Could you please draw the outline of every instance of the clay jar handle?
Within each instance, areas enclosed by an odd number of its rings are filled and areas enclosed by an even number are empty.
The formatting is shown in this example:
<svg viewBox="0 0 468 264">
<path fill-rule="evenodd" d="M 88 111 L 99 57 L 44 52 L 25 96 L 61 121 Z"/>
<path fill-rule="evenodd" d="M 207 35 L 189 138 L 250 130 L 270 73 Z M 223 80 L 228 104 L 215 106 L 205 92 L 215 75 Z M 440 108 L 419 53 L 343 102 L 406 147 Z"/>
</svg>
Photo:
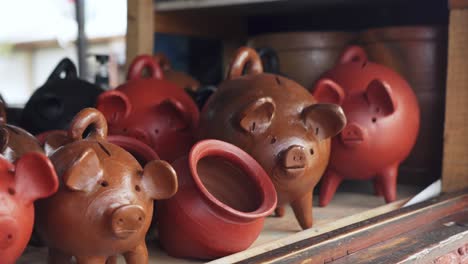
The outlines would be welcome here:
<svg viewBox="0 0 468 264">
<path fill-rule="evenodd" d="M 78 113 L 74 118 L 71 123 L 70 128 L 68 132 L 69 137 L 74 141 L 83 139 L 83 135 L 86 129 L 91 128 L 91 130 L 86 138 L 92 138 L 100 140 L 105 140 L 107 137 L 108 126 L 105 118 L 101 112 L 94 108 L 85 108 Z"/>
<path fill-rule="evenodd" d="M 142 74 L 143 74 L 144 69 L 147 69 L 149 73 L 149 78 L 153 78 L 161 80 L 164 78 L 162 70 L 159 64 L 154 60 L 152 56 L 148 55 L 139 55 L 134 59 L 129 68 L 129 71 L 127 76 L 127 80 L 131 80 L 142 79 L 144 78 Z"/>
<path fill-rule="evenodd" d="M 230 68 L 227 79 L 234 79 L 242 76 L 245 71 L 245 75 L 250 75 L 263 73 L 263 67 L 260 58 L 255 50 L 251 48 L 247 47 L 241 47 L 237 52 L 235 57 L 233 61 L 230 66 Z"/>
<path fill-rule="evenodd" d="M 67 58 L 63 58 L 59 63 L 52 72 L 50 76 L 48 77 L 47 81 L 51 81 L 60 79 L 76 79 L 77 77 L 77 72 L 76 67 L 73 62 L 69 59 Z M 65 77 L 63 78 L 61 76 L 62 73 L 65 73 Z"/>
<path fill-rule="evenodd" d="M 172 67 L 170 62 L 167 56 L 163 53 L 158 53 L 153 56 L 154 61 L 158 64 L 163 71 L 166 71 L 171 70 Z"/>
<path fill-rule="evenodd" d="M 339 60 L 340 65 L 341 64 L 353 62 L 363 63 L 367 61 L 368 59 L 367 55 L 363 48 L 359 46 L 354 45 L 345 49 L 345 50 L 342 54 Z"/>
</svg>

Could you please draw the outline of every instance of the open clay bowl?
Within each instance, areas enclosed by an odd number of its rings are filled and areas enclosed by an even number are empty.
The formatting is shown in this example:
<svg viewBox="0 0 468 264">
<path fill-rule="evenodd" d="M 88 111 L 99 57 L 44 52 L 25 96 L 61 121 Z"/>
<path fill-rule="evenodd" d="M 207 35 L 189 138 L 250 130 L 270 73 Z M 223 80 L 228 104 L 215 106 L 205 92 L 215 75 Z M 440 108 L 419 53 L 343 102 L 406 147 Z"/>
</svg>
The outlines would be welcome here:
<svg viewBox="0 0 468 264">
<path fill-rule="evenodd" d="M 241 149 L 228 143 L 216 140 L 205 140 L 199 142 L 192 148 L 188 157 L 181 157 L 172 164 L 178 175 L 179 187 L 177 194 L 170 199 L 159 201 L 157 207 L 159 218 L 158 226 L 161 244 L 168 254 L 177 257 L 188 257 L 202 259 L 211 259 L 235 253 L 246 249 L 255 241 L 263 227 L 264 217 L 272 213 L 276 205 L 277 199 L 276 192 L 272 183 L 267 174 L 255 160 Z"/>
</svg>

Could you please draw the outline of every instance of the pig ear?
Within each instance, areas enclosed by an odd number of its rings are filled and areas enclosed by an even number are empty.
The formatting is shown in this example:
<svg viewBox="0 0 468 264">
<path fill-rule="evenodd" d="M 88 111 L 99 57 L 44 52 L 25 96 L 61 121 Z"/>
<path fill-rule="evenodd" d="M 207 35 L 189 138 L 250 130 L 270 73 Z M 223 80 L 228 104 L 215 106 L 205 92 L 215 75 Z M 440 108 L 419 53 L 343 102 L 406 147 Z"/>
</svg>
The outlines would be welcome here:
<svg viewBox="0 0 468 264">
<path fill-rule="evenodd" d="M 142 182 L 144 190 L 148 193 L 149 196 L 155 200 L 167 199 L 173 196 L 177 192 L 178 186 L 177 175 L 175 171 L 172 166 L 168 163 L 164 161 L 160 160 L 153 160 L 145 165 L 144 169 Z"/>
<path fill-rule="evenodd" d="M 98 96 L 96 108 L 105 116 L 108 123 L 116 123 L 123 119 L 128 117 L 132 110 L 132 106 L 128 97 L 123 92 L 116 90 L 112 90 L 103 93 Z"/>
<path fill-rule="evenodd" d="M 65 172 L 63 176 L 64 182 L 65 184 L 70 190 L 77 191 L 89 192 L 100 182 L 103 177 L 103 169 L 99 159 L 96 153 L 93 149 L 89 148 L 84 151 L 74 160 L 70 166 Z"/>
<path fill-rule="evenodd" d="M 371 81 L 368 86 L 366 92 L 366 98 L 370 105 L 375 105 L 381 113 L 385 116 L 392 114 L 395 110 L 397 106 L 393 95 L 391 87 L 385 82 L 376 78 L 375 80 Z"/>
<path fill-rule="evenodd" d="M 344 64 L 353 62 L 358 63 L 364 63 L 368 61 L 367 55 L 363 48 L 355 45 L 353 46 L 347 47 L 342 54 L 339 60 L 339 64 Z"/>
<path fill-rule="evenodd" d="M 192 116 L 186 107 L 180 102 L 176 100 L 170 99 L 169 99 L 162 101 L 158 106 L 157 104 L 157 108 L 161 109 L 165 113 L 175 113 L 176 116 L 180 117 L 180 119 L 184 121 L 188 126 L 190 126 L 194 125 L 194 121 L 192 120 Z"/>
<path fill-rule="evenodd" d="M 335 104 L 342 105 L 345 98 L 345 93 L 342 87 L 331 79 L 323 78 L 316 82 L 316 83 L 312 93 L 315 98 L 320 102 L 325 103 L 330 103 Z"/>
<path fill-rule="evenodd" d="M 15 177 L 16 185 L 15 193 L 21 197 L 23 197 L 28 203 L 38 199 L 48 197 L 57 191 L 58 187 L 58 179 L 54 167 L 48 158 L 43 154 L 35 152 L 31 152 L 23 155 L 16 163 Z"/>
<path fill-rule="evenodd" d="M 270 125 L 274 117 L 276 106 L 272 98 L 268 97 L 263 97 L 250 104 L 240 113 L 239 118 L 239 124 L 242 129 L 247 132 L 254 134 L 258 134 L 264 132 Z"/>
<path fill-rule="evenodd" d="M 345 127 L 346 123 L 346 118 L 342 109 L 340 106 L 333 104 L 315 104 L 305 108 L 302 113 L 303 119 L 308 129 L 312 131 L 315 135 L 317 139 L 321 140 L 326 139 L 332 137 L 336 135 Z"/>
</svg>

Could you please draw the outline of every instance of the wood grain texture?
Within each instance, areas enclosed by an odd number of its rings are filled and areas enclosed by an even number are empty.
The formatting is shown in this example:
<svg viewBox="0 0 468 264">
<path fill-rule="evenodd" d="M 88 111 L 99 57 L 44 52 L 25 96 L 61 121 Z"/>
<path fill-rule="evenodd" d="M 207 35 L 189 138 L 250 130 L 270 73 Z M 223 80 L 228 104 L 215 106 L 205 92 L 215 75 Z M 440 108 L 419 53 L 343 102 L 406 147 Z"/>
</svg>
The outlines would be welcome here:
<svg viewBox="0 0 468 264">
<path fill-rule="evenodd" d="M 153 0 L 127 0 L 127 25 L 126 48 L 126 56 L 127 66 L 137 55 L 144 54 L 153 54 L 153 49 L 154 39 L 153 18 L 154 14 L 153 9 Z"/>
<path fill-rule="evenodd" d="M 468 49 L 465 48 L 468 44 L 468 10 L 451 10 L 450 14 L 449 37 L 448 67 L 447 78 L 446 99 L 445 120 L 444 143 L 443 160 L 442 181 L 443 185 L 442 188 L 444 192 L 451 192 L 463 189 L 468 187 L 468 82 Z"/>
</svg>

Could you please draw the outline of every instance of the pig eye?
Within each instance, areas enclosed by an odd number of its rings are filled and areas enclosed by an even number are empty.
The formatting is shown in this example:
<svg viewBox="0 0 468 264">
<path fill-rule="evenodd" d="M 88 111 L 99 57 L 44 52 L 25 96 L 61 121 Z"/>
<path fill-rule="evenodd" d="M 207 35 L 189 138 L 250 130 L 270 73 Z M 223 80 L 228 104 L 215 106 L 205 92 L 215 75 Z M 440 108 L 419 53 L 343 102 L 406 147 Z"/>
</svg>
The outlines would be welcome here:
<svg viewBox="0 0 468 264">
<path fill-rule="evenodd" d="M 139 185 L 135 185 L 135 191 L 140 192 L 141 191 L 141 187 Z"/>
<path fill-rule="evenodd" d="M 310 154 L 313 155 L 314 155 L 314 151 L 313 148 L 310 148 Z"/>
<path fill-rule="evenodd" d="M 103 187 L 108 187 L 109 185 L 110 184 L 106 181 L 104 180 L 100 182 L 100 185 Z"/>
<path fill-rule="evenodd" d="M 277 142 L 277 138 L 273 136 L 271 139 L 270 143 L 273 144 L 275 144 Z"/>
<path fill-rule="evenodd" d="M 373 117 L 372 120 L 373 123 L 376 123 L 377 119 L 376 117 Z"/>
<path fill-rule="evenodd" d="M 8 192 L 11 196 L 15 195 L 16 192 L 15 189 L 14 189 L 10 187 L 8 188 Z"/>
</svg>

